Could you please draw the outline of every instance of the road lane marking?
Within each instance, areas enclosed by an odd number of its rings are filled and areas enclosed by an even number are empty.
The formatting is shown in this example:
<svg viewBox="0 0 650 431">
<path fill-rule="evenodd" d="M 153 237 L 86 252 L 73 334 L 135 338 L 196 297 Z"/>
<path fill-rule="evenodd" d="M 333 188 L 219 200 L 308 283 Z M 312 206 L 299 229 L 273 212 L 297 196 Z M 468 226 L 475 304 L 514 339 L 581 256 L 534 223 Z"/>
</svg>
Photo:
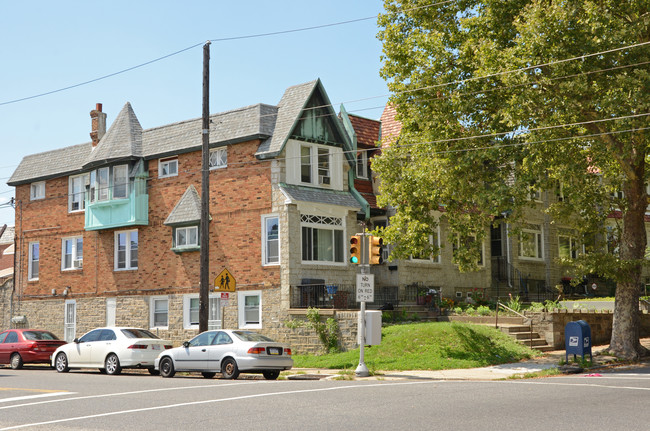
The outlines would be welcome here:
<svg viewBox="0 0 650 431">
<path fill-rule="evenodd" d="M 91 415 L 67 418 L 35 423 L 17 425 L 8 427 L 0 428 L 0 431 L 10 430 L 31 427 L 67 422 L 78 421 L 104 417 L 151 411 L 174 408 L 241 400 L 259 398 L 306 393 L 311 393 L 349 389 L 358 389 L 362 388 L 412 385 L 441 383 L 438 381 L 417 381 L 415 382 L 381 383 L 362 385 L 351 385 L 322 388 L 275 392 L 239 396 L 219 399 L 215 399 L 182 403 L 172 404 L 161 406 L 116 411 Z"/>
<path fill-rule="evenodd" d="M 73 392 L 62 391 L 64 392 L 51 392 L 35 395 L 17 396 L 19 397 L 4 398 L 0 399 L 1 404 L 2 403 L 16 401 L 32 400 L 33 399 L 48 397 L 61 396 L 71 394 L 76 394 Z M 9 406 L 12 407 L 14 406 Z"/>
<path fill-rule="evenodd" d="M 145 390 L 114 393 L 93 395 L 72 397 L 61 399 L 43 401 L 7 406 L 1 406 L 0 410 L 7 409 L 14 409 L 20 407 L 30 407 L 36 405 L 72 401 L 111 397 L 127 395 L 133 395 L 156 392 L 162 392 L 178 390 L 212 388 L 239 385 L 266 384 L 270 383 L 261 381 L 259 382 L 218 384 L 199 386 L 191 386 L 168 388 L 161 388 Z M 75 392 L 66 392 L 69 394 L 78 394 Z"/>
</svg>

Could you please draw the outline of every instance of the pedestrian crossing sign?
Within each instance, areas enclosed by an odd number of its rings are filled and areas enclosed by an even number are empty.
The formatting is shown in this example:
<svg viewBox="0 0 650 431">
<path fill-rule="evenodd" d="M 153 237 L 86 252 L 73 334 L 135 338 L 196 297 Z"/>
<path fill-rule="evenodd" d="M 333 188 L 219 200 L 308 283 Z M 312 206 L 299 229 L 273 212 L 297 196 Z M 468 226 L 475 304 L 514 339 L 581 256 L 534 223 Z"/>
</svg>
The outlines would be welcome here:
<svg viewBox="0 0 650 431">
<path fill-rule="evenodd" d="M 223 269 L 215 279 L 214 284 L 214 291 L 219 292 L 236 292 L 236 281 L 233 275 L 227 269 Z"/>
</svg>

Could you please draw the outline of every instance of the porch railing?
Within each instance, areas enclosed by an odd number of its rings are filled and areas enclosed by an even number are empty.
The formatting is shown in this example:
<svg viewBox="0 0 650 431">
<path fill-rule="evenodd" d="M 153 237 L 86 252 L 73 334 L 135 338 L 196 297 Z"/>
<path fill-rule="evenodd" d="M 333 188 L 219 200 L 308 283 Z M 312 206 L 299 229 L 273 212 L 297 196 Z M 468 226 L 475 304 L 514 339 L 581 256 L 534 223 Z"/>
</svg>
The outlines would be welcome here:
<svg viewBox="0 0 650 431">
<path fill-rule="evenodd" d="M 290 307 L 299 309 L 313 307 L 317 308 L 342 309 L 359 309 L 360 303 L 356 302 L 356 286 L 349 284 L 302 284 L 290 286 Z M 375 286 L 374 297 L 374 301 L 366 304 L 367 308 L 376 309 L 387 303 L 397 306 L 399 302 L 397 286 Z"/>
</svg>

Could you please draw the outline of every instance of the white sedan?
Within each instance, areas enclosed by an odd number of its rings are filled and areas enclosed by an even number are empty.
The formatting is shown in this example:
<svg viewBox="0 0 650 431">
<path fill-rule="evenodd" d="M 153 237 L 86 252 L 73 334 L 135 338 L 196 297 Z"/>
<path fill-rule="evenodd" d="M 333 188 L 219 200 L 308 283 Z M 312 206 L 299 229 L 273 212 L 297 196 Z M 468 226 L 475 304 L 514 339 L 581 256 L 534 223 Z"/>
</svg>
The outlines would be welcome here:
<svg viewBox="0 0 650 431">
<path fill-rule="evenodd" d="M 225 379 L 236 379 L 241 372 L 250 373 L 262 373 L 265 378 L 269 380 L 277 379 L 281 371 L 291 369 L 293 365 L 290 348 L 269 338 L 254 332 L 239 330 L 214 330 L 201 333 L 189 341 L 184 342 L 182 346 L 162 352 L 155 361 L 155 369 L 159 371 L 162 377 L 173 377 L 177 371 L 188 371 L 201 372 L 205 378 L 212 378 L 219 371 Z"/>
<path fill-rule="evenodd" d="M 67 372 L 72 368 L 99 368 L 100 372 L 113 375 L 119 374 L 123 368 L 147 368 L 151 374 L 159 374 L 154 368 L 154 361 L 160 352 L 172 347 L 171 342 L 159 338 L 149 331 L 143 329 L 123 327 L 108 327 L 94 329 L 77 339 L 56 349 L 52 356 L 52 365 L 59 373 Z"/>
</svg>

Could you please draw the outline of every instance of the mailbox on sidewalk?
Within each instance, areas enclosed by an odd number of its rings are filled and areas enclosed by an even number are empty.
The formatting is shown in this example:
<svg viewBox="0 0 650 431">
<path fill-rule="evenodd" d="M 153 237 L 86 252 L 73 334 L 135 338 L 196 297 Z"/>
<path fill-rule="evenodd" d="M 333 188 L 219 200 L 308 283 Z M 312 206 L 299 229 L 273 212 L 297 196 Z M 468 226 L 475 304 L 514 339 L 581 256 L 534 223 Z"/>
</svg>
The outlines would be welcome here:
<svg viewBox="0 0 650 431">
<path fill-rule="evenodd" d="M 568 363 L 569 354 L 573 354 L 575 360 L 577 354 L 581 355 L 583 362 L 586 353 L 588 353 L 590 361 L 593 361 L 592 357 L 591 342 L 591 329 L 587 322 L 583 320 L 566 323 L 565 332 L 566 363 Z"/>
</svg>

